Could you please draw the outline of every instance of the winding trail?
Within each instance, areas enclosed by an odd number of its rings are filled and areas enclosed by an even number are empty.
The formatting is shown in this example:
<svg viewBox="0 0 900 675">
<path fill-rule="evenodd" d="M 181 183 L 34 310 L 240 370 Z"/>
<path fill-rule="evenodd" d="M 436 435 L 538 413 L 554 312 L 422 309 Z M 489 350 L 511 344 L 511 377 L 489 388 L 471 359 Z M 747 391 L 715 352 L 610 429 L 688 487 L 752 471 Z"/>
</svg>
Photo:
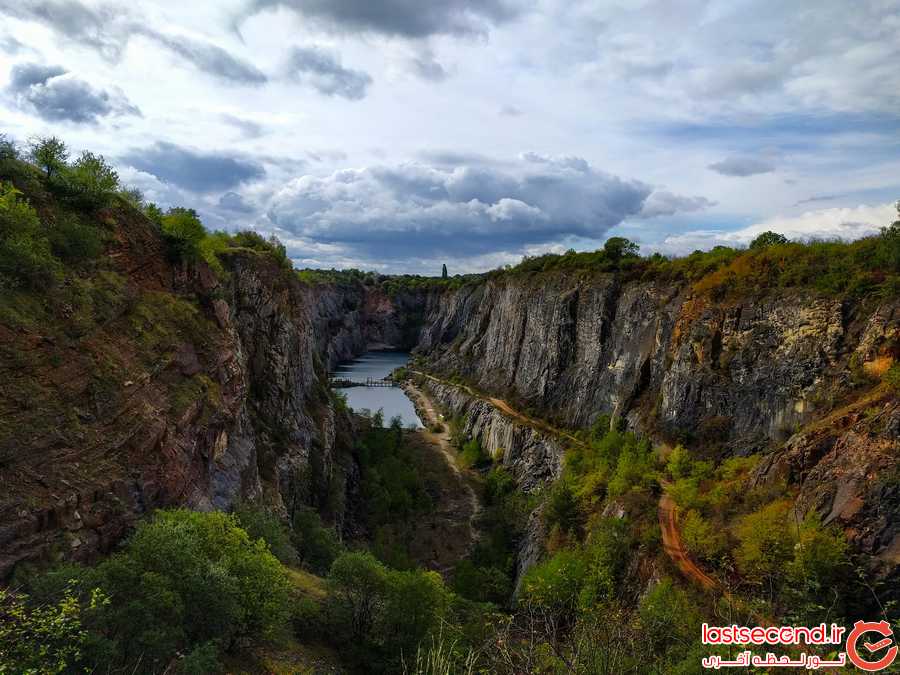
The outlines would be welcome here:
<svg viewBox="0 0 900 675">
<path fill-rule="evenodd" d="M 658 516 L 661 532 L 663 550 L 685 577 L 707 591 L 721 590 L 717 581 L 701 570 L 690 557 L 682 541 L 678 527 L 678 508 L 667 490 L 670 483 L 660 480 L 662 490 L 658 504 Z M 410 371 L 440 384 L 452 386 L 462 389 L 472 396 L 487 402 L 503 413 L 529 426 L 564 438 L 580 446 L 585 447 L 585 443 L 572 434 L 556 428 L 543 421 L 528 416 L 514 409 L 505 400 L 481 394 L 467 385 L 450 382 L 418 370 Z M 427 402 L 425 409 L 427 415 L 434 415 L 434 409 L 429 399 L 417 388 L 410 384 L 410 388 Z M 448 454 L 448 458 L 458 472 L 449 449 L 449 433 L 444 431 L 446 447 L 442 446 L 442 451 Z"/>
<path fill-rule="evenodd" d="M 715 590 L 718 585 L 716 581 L 700 569 L 690 558 L 682 542 L 677 522 L 677 506 L 666 490 L 668 483 L 660 482 L 663 488 L 658 507 L 658 515 L 664 551 L 675 564 L 682 574 L 706 590 Z"/>
<path fill-rule="evenodd" d="M 451 447 L 451 437 L 447 427 L 436 411 L 432 400 L 409 380 L 403 383 L 404 389 L 413 400 L 415 409 L 422 416 L 425 427 L 420 432 L 430 443 L 439 449 L 447 464 L 459 481 L 466 493 L 470 508 L 468 521 L 469 535 L 469 551 L 473 547 L 478 538 L 478 532 L 475 523 L 482 510 L 480 501 L 476 492 L 472 485 L 473 478 L 460 470 Z M 439 424 L 442 428 L 441 432 L 431 432 L 431 427 Z"/>
</svg>

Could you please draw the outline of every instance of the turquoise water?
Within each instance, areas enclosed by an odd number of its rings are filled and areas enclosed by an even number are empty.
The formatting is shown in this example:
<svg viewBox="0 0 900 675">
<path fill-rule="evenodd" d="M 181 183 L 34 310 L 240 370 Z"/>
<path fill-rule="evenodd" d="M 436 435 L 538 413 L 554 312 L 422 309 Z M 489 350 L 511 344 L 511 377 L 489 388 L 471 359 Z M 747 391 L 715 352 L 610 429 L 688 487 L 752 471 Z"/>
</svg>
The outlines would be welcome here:
<svg viewBox="0 0 900 675">
<path fill-rule="evenodd" d="M 384 411 L 384 425 L 388 426 L 392 417 L 399 415 L 404 427 L 411 425 L 419 429 L 423 426 L 415 411 L 413 404 L 403 391 L 397 387 L 348 387 L 337 389 L 346 396 L 349 406 L 357 412 L 365 410 L 376 411 L 380 409 Z M 390 351 L 371 351 L 350 362 L 340 364 L 333 372 L 331 376 L 365 382 L 368 378 L 382 379 L 395 369 L 408 363 L 410 355 L 406 352 Z"/>
</svg>

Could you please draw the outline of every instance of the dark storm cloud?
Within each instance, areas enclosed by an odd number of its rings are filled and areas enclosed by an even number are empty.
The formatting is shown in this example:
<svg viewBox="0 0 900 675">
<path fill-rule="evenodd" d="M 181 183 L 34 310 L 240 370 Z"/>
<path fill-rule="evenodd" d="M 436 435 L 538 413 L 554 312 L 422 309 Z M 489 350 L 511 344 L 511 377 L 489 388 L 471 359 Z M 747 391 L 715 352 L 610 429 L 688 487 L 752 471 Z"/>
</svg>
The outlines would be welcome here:
<svg viewBox="0 0 900 675">
<path fill-rule="evenodd" d="M 708 168 L 723 175 L 735 177 L 744 177 L 772 172 L 776 169 L 770 162 L 756 158 L 746 157 L 730 157 L 718 162 L 710 164 Z"/>
<path fill-rule="evenodd" d="M 440 34 L 466 35 L 485 32 L 489 24 L 499 24 L 510 20 L 518 14 L 518 9 L 506 0 L 443 0 L 439 2 L 424 2 L 418 0 L 287 0 L 253 0 L 252 11 L 281 7 L 295 10 L 306 18 L 318 21 L 335 30 L 353 32 L 367 32 L 411 38 L 420 38 Z"/>
<path fill-rule="evenodd" d="M 579 158 L 552 158 L 533 155 L 507 167 L 489 166 L 438 167 L 418 164 L 345 170 L 324 177 L 308 175 L 295 179 L 273 197 L 267 216 L 281 230 L 306 240 L 338 246 L 367 260 L 395 256 L 401 251 L 408 256 L 432 256 L 436 254 L 481 255 L 516 249 L 570 237 L 598 238 L 628 217 L 638 217 L 654 190 L 640 181 L 625 180 L 595 169 Z"/>
<path fill-rule="evenodd" d="M 129 10 L 107 4 L 94 8 L 72 0 L 0 0 L 0 13 L 20 19 L 38 22 L 48 26 L 66 39 L 96 49 L 107 59 L 118 60 L 132 37 L 139 35 L 155 41 L 200 70 L 230 82 L 257 85 L 267 82 L 266 76 L 252 64 L 240 59 L 221 47 L 186 37 L 166 34 L 147 26 L 143 19 Z"/>
<path fill-rule="evenodd" d="M 151 174 L 164 181 L 194 192 L 206 192 L 220 190 L 228 190 L 244 182 L 255 180 L 265 176 L 265 171 L 261 165 L 254 161 L 241 156 L 222 153 L 208 153 L 166 142 L 159 142 L 148 148 L 135 148 L 121 158 L 122 162 L 147 173 Z"/>
<path fill-rule="evenodd" d="M 317 47 L 296 47 L 291 53 L 288 63 L 289 74 L 294 79 L 312 87 L 322 94 L 328 96 L 338 96 L 351 100 L 358 100 L 365 97 L 367 88 L 372 82 L 372 78 L 364 71 L 349 69 L 342 66 L 338 57 L 330 51 Z"/>
<path fill-rule="evenodd" d="M 48 121 L 67 121 L 75 123 L 96 123 L 101 117 L 125 115 L 140 115 L 139 109 L 133 105 L 119 92 L 96 89 L 60 67 L 31 63 L 23 63 L 13 66 L 7 92 L 17 106 L 21 109 L 31 112 Z"/>
</svg>

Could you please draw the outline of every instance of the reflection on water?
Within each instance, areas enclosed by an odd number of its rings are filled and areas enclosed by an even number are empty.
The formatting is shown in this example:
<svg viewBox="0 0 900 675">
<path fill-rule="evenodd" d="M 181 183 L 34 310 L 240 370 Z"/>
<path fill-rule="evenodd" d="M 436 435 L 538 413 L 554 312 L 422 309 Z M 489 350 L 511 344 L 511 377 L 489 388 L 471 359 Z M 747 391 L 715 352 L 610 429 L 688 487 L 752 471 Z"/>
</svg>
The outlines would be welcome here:
<svg viewBox="0 0 900 675">
<path fill-rule="evenodd" d="M 347 398 L 349 406 L 356 411 L 367 409 L 375 412 L 381 408 L 384 412 L 384 425 L 387 426 L 393 417 L 399 415 L 404 427 L 412 425 L 420 429 L 423 425 L 416 414 L 412 403 L 403 390 L 398 387 L 348 387 L 339 389 Z M 362 382 L 369 378 L 382 379 L 395 369 L 406 364 L 409 360 L 409 354 L 405 352 L 389 351 L 371 351 L 350 362 L 340 364 L 332 374 L 334 377 Z"/>
</svg>

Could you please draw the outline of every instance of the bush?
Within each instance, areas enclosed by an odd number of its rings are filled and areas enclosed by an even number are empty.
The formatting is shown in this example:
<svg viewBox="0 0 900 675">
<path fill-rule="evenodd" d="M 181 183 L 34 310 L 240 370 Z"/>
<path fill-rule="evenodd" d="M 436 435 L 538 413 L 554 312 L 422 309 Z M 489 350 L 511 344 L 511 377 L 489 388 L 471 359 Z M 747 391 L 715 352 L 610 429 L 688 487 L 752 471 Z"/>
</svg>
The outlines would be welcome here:
<svg viewBox="0 0 900 675">
<path fill-rule="evenodd" d="M 584 522 L 584 518 L 575 495 L 570 486 L 564 479 L 554 484 L 549 491 L 542 515 L 547 531 L 557 528 L 561 533 L 571 535 L 580 539 L 583 534 L 582 529 Z"/>
<path fill-rule="evenodd" d="M 53 257 L 49 241 L 35 210 L 21 198 L 21 193 L 10 184 L 0 183 L 0 281 L 5 281 L 7 285 L 20 285 L 32 288 L 46 289 L 60 276 L 61 268 L 57 260 Z"/>
<path fill-rule="evenodd" d="M 580 597 L 581 608 L 589 608 L 599 602 L 612 599 L 616 594 L 630 560 L 633 541 L 628 524 L 624 519 L 606 518 L 599 521 L 589 534 L 584 550 L 588 563 L 587 576 Z"/>
<path fill-rule="evenodd" d="M 206 235 L 206 231 L 196 212 L 192 209 L 178 208 L 171 208 L 161 219 L 162 231 L 167 241 L 171 257 L 178 261 L 196 261 L 200 256 L 200 244 Z"/>
<path fill-rule="evenodd" d="M 83 616 L 101 608 L 108 600 L 100 591 L 94 590 L 85 604 L 79 601 L 69 589 L 65 591 L 62 598 L 55 604 L 36 606 L 28 603 L 28 596 L 0 589 L 0 673 L 51 674 L 76 671 L 83 660 L 83 651 L 88 641 L 88 635 L 83 626 Z"/>
<path fill-rule="evenodd" d="M 334 563 L 328 577 L 329 594 L 325 605 L 334 640 L 346 646 L 352 660 L 359 664 L 364 664 L 367 672 L 398 672 L 401 655 L 415 655 L 418 646 L 436 633 L 449 608 L 451 596 L 437 573 L 420 571 L 401 572 L 389 570 L 369 553 L 344 553 Z"/>
<path fill-rule="evenodd" d="M 236 506 L 235 515 L 239 525 L 245 530 L 252 540 L 262 539 L 268 546 L 273 555 L 282 563 L 290 565 L 298 563 L 298 555 L 291 539 L 291 533 L 278 516 L 261 507 L 244 504 Z"/>
<path fill-rule="evenodd" d="M 479 440 L 475 439 L 471 439 L 462 445 L 460 456 L 460 462 L 465 468 L 481 466 L 490 463 L 491 459 L 484 451 Z"/>
<path fill-rule="evenodd" d="M 119 189 L 118 174 L 106 161 L 103 157 L 85 151 L 71 166 L 64 168 L 61 173 L 62 181 L 66 198 L 81 207 L 94 209 L 106 206 Z"/>
<path fill-rule="evenodd" d="M 824 590 L 835 586 L 846 577 L 850 566 L 848 555 L 848 544 L 842 532 L 836 529 L 824 527 L 817 513 L 813 510 L 804 520 L 799 529 L 798 541 L 794 551 L 794 558 L 788 568 L 789 575 L 794 583 L 816 597 Z"/>
<path fill-rule="evenodd" d="M 791 507 L 789 501 L 776 501 L 765 506 L 743 518 L 737 528 L 736 533 L 739 545 L 735 555 L 740 571 L 750 578 L 759 582 L 768 582 L 771 588 L 782 575 L 787 564 L 792 558 L 794 543 L 788 519 Z"/>
<path fill-rule="evenodd" d="M 102 232 L 95 226 L 83 224 L 74 215 L 65 214 L 60 216 L 49 234 L 53 253 L 65 262 L 78 262 L 96 258 L 102 253 L 105 239 Z"/>
<path fill-rule="evenodd" d="M 587 561 L 581 550 L 561 550 L 544 562 L 529 569 L 522 579 L 520 603 L 550 612 L 560 618 L 573 617 L 578 605 L 578 598 L 585 584 L 588 573 Z"/>
<path fill-rule="evenodd" d="M 86 642 L 86 662 L 99 671 L 155 672 L 163 669 L 177 652 L 188 653 L 187 665 L 209 663 L 212 648 L 230 649 L 241 639 L 265 636 L 287 621 L 288 583 L 282 567 L 261 541 L 253 542 L 232 516 L 221 513 L 204 513 L 178 510 L 157 512 L 151 519 L 141 522 L 122 550 L 93 568 L 66 567 L 48 575 L 36 586 L 42 595 L 51 597 L 70 579 L 84 594 L 97 587 L 110 599 L 85 625 L 91 639 Z"/>
<path fill-rule="evenodd" d="M 679 443 L 671 452 L 667 461 L 666 468 L 672 478 L 676 480 L 687 477 L 691 472 L 692 462 L 689 452 Z"/>
<path fill-rule="evenodd" d="M 686 511 L 681 523 L 681 532 L 683 540 L 688 550 L 699 559 L 713 562 L 718 560 L 726 550 L 726 542 L 724 534 L 703 517 L 696 509 Z"/>
<path fill-rule="evenodd" d="M 339 556 L 343 549 L 341 542 L 333 529 L 324 526 L 318 513 L 311 508 L 303 508 L 296 512 L 292 520 L 293 528 L 292 540 L 302 565 L 317 574 L 324 574 L 328 572 L 335 559 Z"/>
</svg>

